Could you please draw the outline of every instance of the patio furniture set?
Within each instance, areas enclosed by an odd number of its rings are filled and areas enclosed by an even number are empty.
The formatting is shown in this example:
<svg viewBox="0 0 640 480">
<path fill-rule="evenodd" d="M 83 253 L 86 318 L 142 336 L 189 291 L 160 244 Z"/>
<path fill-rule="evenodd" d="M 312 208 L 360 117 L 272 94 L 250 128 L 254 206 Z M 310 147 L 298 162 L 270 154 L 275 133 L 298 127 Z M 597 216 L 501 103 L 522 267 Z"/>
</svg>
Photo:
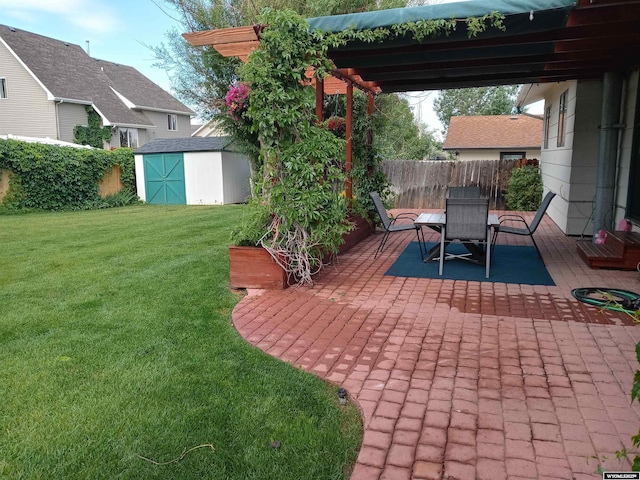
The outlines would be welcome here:
<svg viewBox="0 0 640 480">
<path fill-rule="evenodd" d="M 378 193 L 374 191 L 370 193 L 384 229 L 383 238 L 375 253 L 374 259 L 380 254 L 390 234 L 399 231 L 415 230 L 417 236 L 423 262 L 439 261 L 439 276 L 443 275 L 444 264 L 445 260 L 461 259 L 485 266 L 485 275 L 488 279 L 490 275 L 491 255 L 499 233 L 529 236 L 532 240 L 540 259 L 540 252 L 533 236 L 555 193 L 550 191 L 545 196 L 530 225 L 522 216 L 513 214 L 499 214 L 489 212 L 489 198 L 481 198 L 480 188 L 476 186 L 469 187 L 448 187 L 444 213 L 402 213 L 392 218 L 388 214 Z M 440 241 L 428 250 L 422 227 L 428 227 L 440 234 Z M 461 242 L 466 248 L 467 252 L 458 255 L 447 251 L 447 246 L 455 242 Z"/>
</svg>

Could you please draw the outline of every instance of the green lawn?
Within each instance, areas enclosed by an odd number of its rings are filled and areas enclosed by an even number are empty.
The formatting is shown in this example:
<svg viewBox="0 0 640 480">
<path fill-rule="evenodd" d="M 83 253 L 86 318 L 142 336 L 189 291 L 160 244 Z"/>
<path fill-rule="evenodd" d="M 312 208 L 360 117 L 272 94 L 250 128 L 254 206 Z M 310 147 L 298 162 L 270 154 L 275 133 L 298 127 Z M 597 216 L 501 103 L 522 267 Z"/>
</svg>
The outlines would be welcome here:
<svg viewBox="0 0 640 480">
<path fill-rule="evenodd" d="M 242 340 L 231 325 L 231 311 L 240 298 L 228 289 L 228 243 L 230 227 L 241 217 L 241 206 L 187 207 L 139 206 L 96 211 L 0 216 L 0 478 L 51 479 L 338 479 L 347 477 L 361 440 L 362 430 L 359 414 L 353 406 L 339 407 L 335 390 L 315 377 L 268 356 Z"/>
</svg>

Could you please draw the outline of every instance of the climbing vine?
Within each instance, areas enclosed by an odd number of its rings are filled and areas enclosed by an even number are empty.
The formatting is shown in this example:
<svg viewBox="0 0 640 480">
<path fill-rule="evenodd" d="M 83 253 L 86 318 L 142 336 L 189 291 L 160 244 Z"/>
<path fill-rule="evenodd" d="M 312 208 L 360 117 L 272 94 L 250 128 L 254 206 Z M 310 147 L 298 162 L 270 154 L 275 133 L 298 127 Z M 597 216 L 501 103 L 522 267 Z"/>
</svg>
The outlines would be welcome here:
<svg viewBox="0 0 640 480">
<path fill-rule="evenodd" d="M 327 55 L 328 51 L 352 41 L 377 42 L 412 34 L 416 39 L 448 34 L 456 28 L 458 20 L 428 20 L 406 23 L 388 28 L 367 29 L 358 31 L 352 28 L 336 33 L 310 29 L 307 21 L 291 10 L 264 9 L 260 23 L 265 26 L 261 33 L 259 47 L 251 53 L 238 72 L 241 83 L 230 87 L 227 104 L 227 112 L 246 139 L 255 136 L 259 149 L 254 201 L 265 214 L 253 216 L 264 224 L 257 226 L 265 232 L 258 242 L 300 283 L 311 284 L 313 275 L 322 268 L 324 259 L 337 252 L 343 240 L 343 235 L 353 227 L 347 220 L 347 200 L 344 195 L 346 175 L 343 167 L 346 141 L 333 134 L 326 124 L 317 124 L 315 116 L 315 94 L 305 73 L 312 67 L 316 78 L 324 78 L 334 67 Z M 360 152 L 353 170 L 356 197 L 366 198 L 369 191 L 384 188 L 385 181 L 378 167 L 379 159 L 361 134 L 354 142 Z M 501 14 L 494 13 L 478 19 L 466 19 L 469 35 L 475 35 L 489 27 L 504 28 Z M 363 201 L 361 209 L 368 209 Z"/>
<path fill-rule="evenodd" d="M 0 168 L 11 172 L 9 191 L 2 200 L 2 207 L 11 210 L 33 209 L 54 210 L 74 210 L 100 208 L 106 206 L 98 194 L 98 184 L 108 170 L 116 164 L 120 165 L 122 170 L 121 181 L 135 199 L 135 181 L 133 151 L 129 149 L 118 149 L 112 152 L 99 149 L 84 149 L 10 140 L 0 140 Z"/>
<path fill-rule="evenodd" d="M 74 138 L 74 143 L 82 145 L 88 145 L 100 149 L 104 148 L 104 142 L 109 142 L 112 137 L 112 129 L 108 126 L 102 126 L 101 118 L 91 105 L 85 107 L 87 114 L 88 122 L 88 126 L 80 125 L 76 125 L 73 130 Z"/>
</svg>

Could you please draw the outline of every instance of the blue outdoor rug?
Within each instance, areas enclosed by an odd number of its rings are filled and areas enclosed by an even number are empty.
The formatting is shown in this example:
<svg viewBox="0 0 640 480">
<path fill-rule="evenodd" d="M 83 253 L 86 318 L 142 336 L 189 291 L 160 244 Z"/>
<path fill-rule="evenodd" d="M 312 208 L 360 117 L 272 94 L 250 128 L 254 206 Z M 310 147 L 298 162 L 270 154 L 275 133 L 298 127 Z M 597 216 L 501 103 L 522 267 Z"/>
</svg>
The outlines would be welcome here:
<svg viewBox="0 0 640 480">
<path fill-rule="evenodd" d="M 438 275 L 439 265 L 437 260 L 426 263 L 422 261 L 418 242 L 413 241 L 409 244 L 385 274 L 391 276 L 441 279 L 535 285 L 555 286 L 555 283 L 537 253 L 535 247 L 529 246 L 496 245 L 492 253 L 490 274 L 490 278 L 485 278 L 485 267 L 464 260 L 454 259 L 445 262 L 442 276 Z M 463 244 L 455 243 L 447 246 L 447 251 L 454 254 L 467 252 Z M 433 247 L 434 243 L 427 243 L 427 249 Z"/>
</svg>

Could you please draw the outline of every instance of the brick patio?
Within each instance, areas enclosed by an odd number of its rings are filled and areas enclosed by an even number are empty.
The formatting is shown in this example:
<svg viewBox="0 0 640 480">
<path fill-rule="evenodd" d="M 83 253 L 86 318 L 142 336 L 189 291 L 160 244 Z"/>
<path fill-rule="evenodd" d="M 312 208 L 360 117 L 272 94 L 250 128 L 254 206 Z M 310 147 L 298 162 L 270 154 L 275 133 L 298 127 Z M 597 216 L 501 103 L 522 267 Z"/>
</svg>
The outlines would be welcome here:
<svg viewBox="0 0 640 480">
<path fill-rule="evenodd" d="M 393 234 L 379 259 L 372 258 L 382 234 L 378 233 L 339 257 L 339 263 L 317 276 L 315 286 L 275 291 L 250 291 L 233 312 L 233 321 L 241 336 L 264 351 L 346 388 L 361 409 L 365 426 L 364 440 L 351 480 L 394 479 L 587 479 L 603 478 L 598 469 L 630 471 L 628 459 L 616 459 L 616 452 L 624 447 L 634 453 L 630 437 L 640 429 L 640 404 L 630 404 L 630 393 L 636 368 L 635 345 L 640 339 L 640 329 L 624 313 L 602 312 L 574 300 L 569 292 L 575 287 L 614 287 L 640 292 L 640 273 L 588 269 L 577 256 L 574 239 L 565 236 L 547 216 L 535 234 L 545 263 L 557 287 L 393 277 L 383 275 L 414 236 L 413 232 Z M 498 243 L 531 245 L 529 238 L 504 235 Z"/>
</svg>

